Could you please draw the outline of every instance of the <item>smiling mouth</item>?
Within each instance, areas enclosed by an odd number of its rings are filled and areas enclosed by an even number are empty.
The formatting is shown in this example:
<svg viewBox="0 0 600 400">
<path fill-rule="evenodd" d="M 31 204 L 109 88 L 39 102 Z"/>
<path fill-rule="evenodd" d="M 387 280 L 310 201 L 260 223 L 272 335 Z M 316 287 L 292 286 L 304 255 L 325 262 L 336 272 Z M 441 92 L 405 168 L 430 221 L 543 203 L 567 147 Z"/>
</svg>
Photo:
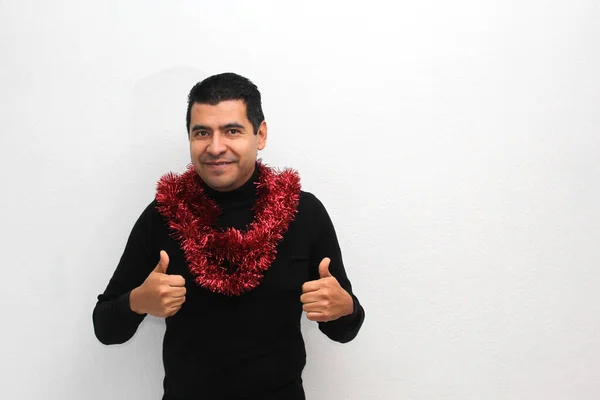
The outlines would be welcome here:
<svg viewBox="0 0 600 400">
<path fill-rule="evenodd" d="M 228 167 L 234 163 L 231 161 L 218 161 L 220 162 L 215 162 L 203 163 L 205 164 L 207 169 L 214 171 L 219 171 L 224 170 Z"/>
<path fill-rule="evenodd" d="M 211 166 L 222 166 L 231 164 L 234 162 L 207 162 L 206 165 Z"/>
</svg>

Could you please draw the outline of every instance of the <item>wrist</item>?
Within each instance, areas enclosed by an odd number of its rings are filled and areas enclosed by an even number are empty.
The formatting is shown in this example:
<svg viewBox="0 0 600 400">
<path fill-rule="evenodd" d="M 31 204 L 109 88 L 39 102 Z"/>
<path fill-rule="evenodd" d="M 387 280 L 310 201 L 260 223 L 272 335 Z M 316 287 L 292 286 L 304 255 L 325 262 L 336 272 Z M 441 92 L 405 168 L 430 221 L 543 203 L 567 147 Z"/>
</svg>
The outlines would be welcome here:
<svg viewBox="0 0 600 400">
<path fill-rule="evenodd" d="M 354 300 L 351 295 L 347 292 L 346 293 L 347 295 L 346 312 L 344 315 L 344 316 L 348 316 L 353 314 L 354 312 Z"/>
<path fill-rule="evenodd" d="M 139 286 L 131 291 L 129 297 L 129 301 L 130 309 L 137 314 L 143 315 L 145 313 L 140 306 L 139 295 Z"/>
</svg>

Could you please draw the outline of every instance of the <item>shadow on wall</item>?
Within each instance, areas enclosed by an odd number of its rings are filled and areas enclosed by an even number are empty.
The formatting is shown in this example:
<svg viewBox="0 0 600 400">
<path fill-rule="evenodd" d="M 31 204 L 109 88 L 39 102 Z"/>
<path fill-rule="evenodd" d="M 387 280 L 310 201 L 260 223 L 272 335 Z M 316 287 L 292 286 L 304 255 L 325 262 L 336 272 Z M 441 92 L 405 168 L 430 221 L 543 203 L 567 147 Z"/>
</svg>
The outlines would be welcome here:
<svg viewBox="0 0 600 400">
<path fill-rule="evenodd" d="M 132 165 L 139 166 L 146 173 L 153 174 L 157 177 L 173 169 L 180 171 L 189 163 L 189 156 L 187 140 L 186 123 L 187 95 L 194 84 L 206 78 L 209 75 L 197 69 L 187 67 L 174 67 L 154 73 L 140 80 L 134 85 L 132 93 L 132 104 L 130 124 L 130 130 L 132 136 L 130 154 Z"/>
</svg>

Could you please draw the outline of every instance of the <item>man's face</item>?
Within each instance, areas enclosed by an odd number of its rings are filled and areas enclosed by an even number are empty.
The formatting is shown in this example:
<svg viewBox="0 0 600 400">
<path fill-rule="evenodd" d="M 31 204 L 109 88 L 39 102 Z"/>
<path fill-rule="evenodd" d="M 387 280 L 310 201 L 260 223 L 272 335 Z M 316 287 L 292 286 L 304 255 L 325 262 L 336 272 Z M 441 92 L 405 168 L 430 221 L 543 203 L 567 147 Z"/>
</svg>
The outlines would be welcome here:
<svg viewBox="0 0 600 400">
<path fill-rule="evenodd" d="M 191 161 L 197 173 L 206 184 L 215 190 L 224 191 L 230 191 L 239 187 L 247 181 L 253 173 L 257 156 L 257 152 L 265 147 L 267 134 L 267 128 L 264 120 L 260 125 L 258 134 L 255 135 L 252 125 L 247 117 L 246 106 L 242 100 L 230 100 L 221 102 L 216 105 L 194 103 L 191 107 L 189 140 Z"/>
</svg>

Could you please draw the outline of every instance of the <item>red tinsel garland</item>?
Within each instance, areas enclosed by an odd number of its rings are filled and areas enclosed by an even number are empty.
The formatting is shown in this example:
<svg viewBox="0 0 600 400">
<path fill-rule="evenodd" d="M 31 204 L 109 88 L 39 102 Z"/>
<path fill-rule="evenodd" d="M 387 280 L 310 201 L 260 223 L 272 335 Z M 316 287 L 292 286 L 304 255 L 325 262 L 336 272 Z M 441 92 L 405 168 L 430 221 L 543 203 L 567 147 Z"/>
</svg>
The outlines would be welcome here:
<svg viewBox="0 0 600 400">
<path fill-rule="evenodd" d="M 214 226 L 221 211 L 215 201 L 206 195 L 200 184 L 202 181 L 191 164 L 182 175 L 170 173 L 163 176 L 158 183 L 156 197 L 158 204 L 157 209 L 167 220 L 175 238 L 179 240 L 189 266 L 197 284 L 212 291 L 226 295 L 238 295 L 253 289 L 259 285 L 265 272 L 275 259 L 278 245 L 295 215 L 300 195 L 300 179 L 297 172 L 289 169 L 279 173 L 258 161 L 259 179 L 256 186 L 257 198 L 254 208 L 255 219 L 244 233 L 232 227 L 222 231 Z"/>
</svg>

